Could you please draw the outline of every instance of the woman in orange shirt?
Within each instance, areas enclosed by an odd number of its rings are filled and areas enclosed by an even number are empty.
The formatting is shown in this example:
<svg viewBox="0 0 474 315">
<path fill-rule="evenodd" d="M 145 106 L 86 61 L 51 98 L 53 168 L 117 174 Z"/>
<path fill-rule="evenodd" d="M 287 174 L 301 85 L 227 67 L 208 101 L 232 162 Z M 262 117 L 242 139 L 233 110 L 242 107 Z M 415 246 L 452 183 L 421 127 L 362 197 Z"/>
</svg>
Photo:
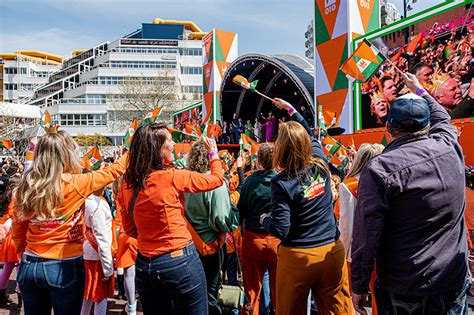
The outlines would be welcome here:
<svg viewBox="0 0 474 315">
<path fill-rule="evenodd" d="M 129 166 L 124 176 L 124 182 L 119 193 L 119 200 L 122 210 L 122 223 L 126 233 L 138 240 L 138 252 L 136 260 L 136 284 L 145 315 L 152 314 L 207 314 L 208 304 L 204 271 L 184 217 L 183 198 L 184 193 L 195 193 L 213 190 L 223 184 L 222 166 L 217 154 L 217 148 L 214 140 L 207 138 L 202 139 L 209 153 L 211 174 L 203 174 L 187 170 L 180 170 L 172 167 L 174 142 L 165 125 L 156 123 L 140 127 L 135 133 L 130 148 Z"/>
<path fill-rule="evenodd" d="M 85 277 L 83 257 L 83 205 L 88 196 L 95 191 L 104 187 L 124 173 L 127 155 L 122 156 L 115 164 L 98 171 L 82 174 L 76 153 L 77 145 L 68 132 L 60 132 L 48 133 L 39 140 L 32 166 L 24 175 L 14 193 L 15 207 L 14 211 L 13 238 L 18 255 L 22 257 L 17 279 L 23 298 L 25 314 L 50 314 L 53 307 L 55 315 L 80 314 L 84 289 Z"/>
</svg>

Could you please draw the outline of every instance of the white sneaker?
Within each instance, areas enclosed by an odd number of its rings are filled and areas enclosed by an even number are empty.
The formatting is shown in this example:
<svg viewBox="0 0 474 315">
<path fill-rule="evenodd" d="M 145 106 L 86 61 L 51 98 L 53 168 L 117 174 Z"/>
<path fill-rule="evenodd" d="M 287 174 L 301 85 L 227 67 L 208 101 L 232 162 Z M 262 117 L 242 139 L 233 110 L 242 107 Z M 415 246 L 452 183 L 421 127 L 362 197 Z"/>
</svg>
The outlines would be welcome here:
<svg viewBox="0 0 474 315">
<path fill-rule="evenodd" d="M 136 303 L 132 305 L 128 305 L 128 302 L 125 307 L 125 312 L 126 310 L 127 314 L 132 315 L 136 315 L 137 304 Z"/>
</svg>

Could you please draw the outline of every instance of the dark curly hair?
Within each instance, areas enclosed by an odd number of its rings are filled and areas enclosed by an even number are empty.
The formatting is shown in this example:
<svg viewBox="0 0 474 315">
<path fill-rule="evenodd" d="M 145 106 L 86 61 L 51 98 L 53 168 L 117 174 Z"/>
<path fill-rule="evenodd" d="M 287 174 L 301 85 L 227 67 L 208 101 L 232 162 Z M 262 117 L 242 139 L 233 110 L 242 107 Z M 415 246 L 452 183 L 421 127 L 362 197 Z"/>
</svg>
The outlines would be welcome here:
<svg viewBox="0 0 474 315">
<path fill-rule="evenodd" d="M 207 149 L 206 148 L 201 140 L 197 140 L 192 146 L 189 152 L 187 160 L 187 168 L 192 171 L 195 171 L 201 173 L 208 171 L 210 168 L 210 161 Z"/>
<path fill-rule="evenodd" d="M 145 124 L 138 128 L 133 137 L 130 147 L 128 161 L 128 167 L 124 175 L 124 179 L 127 184 L 135 190 L 139 190 L 145 187 L 145 182 L 150 173 L 157 170 L 165 169 L 164 161 L 161 154 L 161 150 L 167 139 L 169 133 L 166 124 L 162 123 Z"/>
</svg>

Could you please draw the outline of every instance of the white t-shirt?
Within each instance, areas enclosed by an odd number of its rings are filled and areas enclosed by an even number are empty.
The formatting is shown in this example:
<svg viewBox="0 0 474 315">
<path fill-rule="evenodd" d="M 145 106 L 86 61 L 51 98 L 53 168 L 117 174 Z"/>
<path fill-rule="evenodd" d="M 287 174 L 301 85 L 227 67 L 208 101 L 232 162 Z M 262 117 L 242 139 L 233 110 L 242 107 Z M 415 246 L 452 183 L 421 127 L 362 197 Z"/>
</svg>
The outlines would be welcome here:
<svg viewBox="0 0 474 315">
<path fill-rule="evenodd" d="M 112 237 L 113 237 L 112 230 L 112 220 L 113 218 L 108 203 L 101 198 L 94 195 L 91 195 L 86 199 L 85 208 L 84 222 L 87 227 L 91 228 L 98 244 L 98 253 L 91 245 L 86 237 L 83 245 L 84 251 L 84 260 L 100 260 L 104 272 L 104 276 L 109 277 L 113 275 L 113 260 L 111 251 Z"/>
</svg>

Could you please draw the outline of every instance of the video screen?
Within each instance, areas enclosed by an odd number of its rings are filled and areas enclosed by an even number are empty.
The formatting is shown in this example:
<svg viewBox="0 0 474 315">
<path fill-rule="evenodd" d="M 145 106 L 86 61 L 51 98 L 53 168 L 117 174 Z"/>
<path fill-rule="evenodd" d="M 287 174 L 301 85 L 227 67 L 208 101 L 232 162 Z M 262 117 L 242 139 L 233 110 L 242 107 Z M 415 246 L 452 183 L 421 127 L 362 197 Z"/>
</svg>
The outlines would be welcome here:
<svg viewBox="0 0 474 315">
<path fill-rule="evenodd" d="M 393 32 L 371 41 L 380 51 L 390 58 L 393 63 L 400 69 L 415 74 L 420 82 L 429 92 L 448 112 L 452 119 L 460 119 L 474 116 L 474 61 L 473 57 L 474 43 L 473 26 L 474 20 L 474 12 L 471 8 L 472 4 L 458 6 L 452 10 L 418 22 L 408 27 Z M 361 99 L 362 129 L 384 127 L 391 102 L 396 98 L 408 92 L 398 72 L 392 64 L 386 61 L 374 76 L 361 86 Z"/>
</svg>

